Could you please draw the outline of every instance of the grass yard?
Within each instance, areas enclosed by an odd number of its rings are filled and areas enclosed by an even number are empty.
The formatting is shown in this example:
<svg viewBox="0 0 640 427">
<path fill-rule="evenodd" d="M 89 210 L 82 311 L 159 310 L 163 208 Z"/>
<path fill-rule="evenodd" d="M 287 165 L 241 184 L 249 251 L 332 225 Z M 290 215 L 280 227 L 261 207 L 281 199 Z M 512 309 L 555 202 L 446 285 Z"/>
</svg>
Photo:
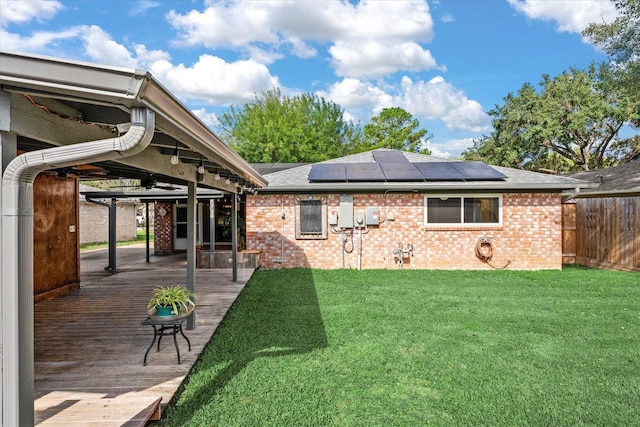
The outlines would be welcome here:
<svg viewBox="0 0 640 427">
<path fill-rule="evenodd" d="M 640 274 L 570 268 L 560 271 L 422 271 L 400 270 L 374 271 L 324 271 L 301 269 L 256 272 L 223 322 L 184 385 L 181 396 L 167 408 L 162 424 L 168 426 L 469 426 L 486 425 L 497 426 L 636 425 L 640 419 Z"/>
<path fill-rule="evenodd" d="M 141 228 L 137 228 L 136 233 L 136 240 L 117 241 L 115 246 L 124 246 L 133 244 L 142 243 L 146 242 L 146 233 L 145 229 Z M 81 252 L 86 251 L 100 249 L 108 248 L 108 242 L 100 242 L 98 243 L 93 243 L 81 244 L 80 247 Z M 154 238 L 153 232 L 150 232 L 150 242 L 153 242 Z"/>
</svg>

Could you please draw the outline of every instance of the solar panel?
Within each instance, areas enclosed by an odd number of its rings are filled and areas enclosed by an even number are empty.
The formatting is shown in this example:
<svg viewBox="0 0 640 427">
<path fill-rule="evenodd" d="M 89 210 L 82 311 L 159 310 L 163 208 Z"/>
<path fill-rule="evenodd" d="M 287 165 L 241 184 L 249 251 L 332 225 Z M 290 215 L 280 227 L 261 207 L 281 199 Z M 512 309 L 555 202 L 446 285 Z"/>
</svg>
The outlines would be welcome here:
<svg viewBox="0 0 640 427">
<path fill-rule="evenodd" d="M 361 182 L 374 182 L 385 181 L 385 177 L 378 163 L 346 163 L 347 181 L 354 182 L 358 181 Z"/>
<path fill-rule="evenodd" d="M 464 176 L 448 162 L 423 162 L 419 163 L 414 163 L 414 165 L 421 173 L 426 180 L 431 181 L 437 181 L 464 180 Z"/>
<path fill-rule="evenodd" d="M 320 163 L 312 165 L 312 166 L 308 176 L 308 181 L 340 182 L 344 182 L 346 179 L 346 167 L 344 163 Z"/>
<path fill-rule="evenodd" d="M 401 151 L 373 151 L 372 154 L 376 162 L 381 163 L 407 163 L 408 161 L 404 155 Z"/>
<path fill-rule="evenodd" d="M 379 163 L 387 181 L 395 181 L 399 182 L 408 181 L 424 181 L 424 177 L 420 171 L 412 163 L 406 162 L 400 163 L 397 162 L 393 163 Z"/>
<path fill-rule="evenodd" d="M 463 175 L 465 180 L 502 180 L 507 177 L 481 161 L 470 161 L 468 162 L 451 162 L 451 165 Z"/>
<path fill-rule="evenodd" d="M 381 151 L 372 153 L 378 162 L 372 163 L 320 163 L 312 165 L 308 178 L 310 182 L 386 182 L 439 181 L 484 180 L 502 180 L 507 177 L 481 161 L 469 162 L 431 162 L 409 163 L 401 151 Z M 395 158 L 397 160 L 402 156 L 403 161 L 390 161 Z"/>
</svg>

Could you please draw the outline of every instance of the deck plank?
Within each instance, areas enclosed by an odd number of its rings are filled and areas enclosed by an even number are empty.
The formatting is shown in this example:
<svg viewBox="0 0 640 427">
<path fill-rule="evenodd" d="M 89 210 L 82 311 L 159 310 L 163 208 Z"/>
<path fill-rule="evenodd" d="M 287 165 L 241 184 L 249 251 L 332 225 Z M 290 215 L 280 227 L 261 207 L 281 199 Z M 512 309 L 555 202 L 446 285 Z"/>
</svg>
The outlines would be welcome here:
<svg viewBox="0 0 640 427">
<path fill-rule="evenodd" d="M 188 352 L 186 341 L 178 334 L 178 342 L 182 363 L 177 365 L 177 357 L 171 336 L 163 338 L 160 351 L 154 346 L 149 353 L 146 366 L 143 366 L 143 356 L 153 337 L 153 329 L 140 323 L 146 316 L 146 303 L 155 287 L 186 282 L 186 270 L 181 259 L 174 257 L 157 257 L 152 264 L 140 263 L 139 258 L 130 256 L 131 264 L 119 262 L 120 269 L 114 274 L 92 271 L 82 276 L 81 288 L 70 294 L 37 304 L 34 311 L 35 333 L 35 419 L 38 426 L 143 426 L 153 413 L 152 406 L 161 399 L 163 406 L 169 402 L 228 310 L 244 287 L 244 282 L 231 282 L 231 270 L 196 270 L 197 316 L 196 329 L 184 331 L 191 343 L 192 350 Z M 251 272 L 245 272 L 244 277 L 249 278 Z"/>
</svg>

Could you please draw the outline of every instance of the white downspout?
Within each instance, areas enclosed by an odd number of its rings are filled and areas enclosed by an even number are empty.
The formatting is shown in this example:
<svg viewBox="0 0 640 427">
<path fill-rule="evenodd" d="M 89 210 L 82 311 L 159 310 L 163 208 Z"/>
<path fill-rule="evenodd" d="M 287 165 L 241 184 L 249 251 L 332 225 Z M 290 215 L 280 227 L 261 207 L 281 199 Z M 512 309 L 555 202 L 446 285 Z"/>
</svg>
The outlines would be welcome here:
<svg viewBox="0 0 640 427">
<path fill-rule="evenodd" d="M 580 187 L 575 187 L 573 192 L 569 193 L 569 194 L 565 201 L 568 201 L 573 199 L 577 197 L 580 193 Z"/>
<path fill-rule="evenodd" d="M 155 125 L 154 113 L 146 108 L 133 108 L 131 112 L 131 126 L 127 133 L 118 137 L 29 152 L 18 156 L 7 166 L 2 179 L 2 209 L 1 286 L 0 297 L 2 301 L 2 426 L 34 425 L 34 375 L 33 262 L 33 183 L 36 176 L 43 170 L 128 157 L 139 153 L 147 147 L 153 137 Z"/>
</svg>

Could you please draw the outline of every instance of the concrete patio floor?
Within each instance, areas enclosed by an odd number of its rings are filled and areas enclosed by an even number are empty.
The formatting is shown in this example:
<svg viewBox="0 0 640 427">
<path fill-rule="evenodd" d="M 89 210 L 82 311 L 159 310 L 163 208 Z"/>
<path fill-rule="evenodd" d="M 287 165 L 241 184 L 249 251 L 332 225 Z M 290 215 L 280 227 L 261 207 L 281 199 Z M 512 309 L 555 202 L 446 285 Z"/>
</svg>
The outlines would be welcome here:
<svg viewBox="0 0 640 427">
<path fill-rule="evenodd" d="M 186 255 L 152 256 L 147 264 L 144 244 L 117 248 L 117 272 L 103 270 L 108 263 L 107 250 L 83 253 L 81 257 L 81 288 L 65 296 L 41 302 L 35 306 L 35 419 L 38 426 L 143 426 L 157 408 L 159 400 L 162 407 L 169 402 L 244 286 L 245 281 L 231 282 L 231 269 L 196 270 L 197 317 L 195 330 L 184 330 L 191 343 L 191 351 L 187 351 L 187 343 L 181 336 L 177 337 L 182 361 L 179 365 L 172 337 L 164 337 L 158 352 L 155 347 L 148 353 L 147 366 L 143 366 L 143 355 L 153 339 L 153 328 L 140 324 L 146 317 L 146 304 L 154 287 L 186 282 Z M 248 279 L 253 270 L 246 270 L 238 273 L 238 279 Z"/>
</svg>

